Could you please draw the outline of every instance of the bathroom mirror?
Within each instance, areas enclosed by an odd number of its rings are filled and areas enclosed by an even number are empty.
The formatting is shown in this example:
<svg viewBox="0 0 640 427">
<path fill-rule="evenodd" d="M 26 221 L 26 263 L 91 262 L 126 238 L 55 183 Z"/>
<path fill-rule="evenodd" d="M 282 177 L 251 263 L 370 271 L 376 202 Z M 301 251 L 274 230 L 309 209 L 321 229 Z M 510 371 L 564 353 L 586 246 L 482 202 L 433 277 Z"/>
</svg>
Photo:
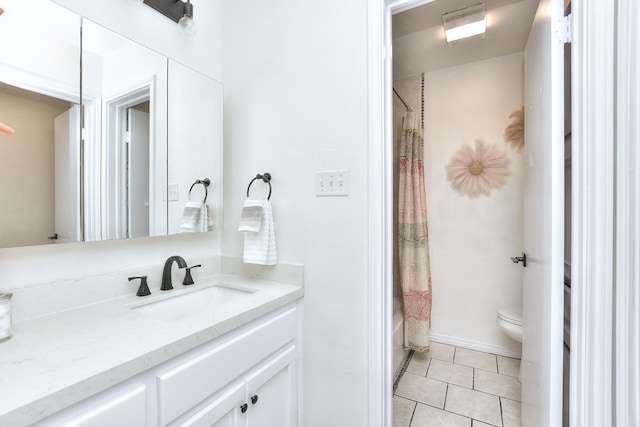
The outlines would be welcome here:
<svg viewBox="0 0 640 427">
<path fill-rule="evenodd" d="M 0 182 L 5 202 L 0 209 L 0 247 L 28 246 L 55 243 L 117 239 L 213 230 L 221 228 L 222 190 L 222 84 L 77 15 L 47 0 L 6 0 L 2 5 L 5 13 L 0 16 L 0 40 L 20 40 L 20 44 L 0 43 L 0 123 L 12 124 L 16 131 L 12 136 L 0 132 Z M 188 200 L 206 203 L 209 221 L 206 227 L 182 228 L 184 207 Z M 192 184 L 205 178 L 209 178 L 210 186 Z M 79 42 L 82 24 L 82 50 Z"/>
</svg>

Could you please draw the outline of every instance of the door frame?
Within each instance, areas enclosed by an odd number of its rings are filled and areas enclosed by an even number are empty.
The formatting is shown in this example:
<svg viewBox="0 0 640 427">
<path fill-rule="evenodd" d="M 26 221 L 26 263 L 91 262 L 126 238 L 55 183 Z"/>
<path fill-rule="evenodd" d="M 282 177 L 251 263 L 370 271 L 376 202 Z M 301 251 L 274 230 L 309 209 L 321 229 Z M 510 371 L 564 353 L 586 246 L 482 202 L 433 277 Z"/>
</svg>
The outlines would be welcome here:
<svg viewBox="0 0 640 427">
<path fill-rule="evenodd" d="M 614 208 L 616 195 L 614 154 L 617 136 L 615 129 L 615 94 L 616 2 L 605 2 L 594 0 L 581 0 L 572 3 L 573 27 L 572 54 L 572 185 L 581 191 L 572 191 L 572 291 L 570 361 L 570 426 L 614 426 L 612 415 L 616 397 L 613 388 L 613 337 L 615 333 L 613 303 L 615 278 L 613 270 L 615 261 L 614 236 L 615 225 Z M 617 0 L 619 4 L 638 0 Z"/>
<path fill-rule="evenodd" d="M 597 423 L 611 419 L 612 404 L 611 355 L 613 275 L 613 246 L 610 231 L 614 231 L 613 202 L 613 176 L 614 164 L 612 144 L 598 145 L 598 141 L 614 141 L 613 112 L 613 61 L 603 61 L 613 49 L 615 39 L 614 2 L 599 2 L 595 0 L 583 0 L 573 5 L 573 64 L 572 77 L 574 85 L 572 118 L 573 122 L 574 142 L 573 183 L 584 191 L 573 193 L 573 249 L 572 278 L 574 283 L 581 283 L 582 291 L 572 291 L 571 388 L 590 395 L 578 397 L 576 392 L 571 395 L 571 425 L 610 425 Z M 369 0 L 368 15 L 368 63 L 369 177 L 368 330 L 368 426 L 373 427 L 390 427 L 392 423 L 392 358 L 391 354 L 393 213 L 392 208 L 392 68 L 391 15 L 434 0 Z M 603 120 L 589 120 L 589 117 L 603 117 Z M 594 181 L 595 176 L 603 177 L 601 181 Z"/>
<path fill-rule="evenodd" d="M 103 238 L 110 239 L 128 238 L 128 208 L 127 195 L 125 190 L 127 180 L 126 171 L 127 153 L 122 143 L 125 138 L 127 118 L 127 109 L 147 100 L 153 106 L 156 98 L 155 89 L 155 75 L 150 78 L 109 99 L 104 102 L 104 125 L 101 152 L 102 172 L 103 178 L 101 191 L 102 197 L 102 210 L 100 214 L 103 221 L 102 226 Z M 149 113 L 149 146 L 150 154 L 155 151 L 155 109 L 151 107 Z M 154 197 L 157 185 L 155 179 L 150 179 L 149 202 L 150 209 L 155 209 Z M 150 231 L 152 228 L 152 219 L 150 214 Z M 150 163 L 150 178 L 152 177 L 152 167 Z"/>
<path fill-rule="evenodd" d="M 369 147 L 368 160 L 369 203 L 368 302 L 368 426 L 373 427 L 392 427 L 392 326 L 393 280 L 392 276 L 393 228 L 393 205 L 392 100 L 392 70 L 391 15 L 435 0 L 369 0 L 368 13 L 368 94 Z"/>
</svg>

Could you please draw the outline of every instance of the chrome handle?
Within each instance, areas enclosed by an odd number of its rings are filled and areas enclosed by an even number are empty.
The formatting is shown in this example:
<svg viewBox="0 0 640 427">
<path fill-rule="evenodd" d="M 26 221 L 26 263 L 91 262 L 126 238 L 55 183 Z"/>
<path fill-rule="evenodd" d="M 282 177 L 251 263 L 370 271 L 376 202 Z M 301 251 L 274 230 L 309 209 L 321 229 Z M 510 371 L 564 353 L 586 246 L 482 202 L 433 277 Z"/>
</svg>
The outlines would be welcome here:
<svg viewBox="0 0 640 427">
<path fill-rule="evenodd" d="M 512 257 L 510 258 L 513 263 L 517 264 L 521 262 L 523 263 L 523 267 L 526 267 L 527 265 L 527 255 L 523 251 L 522 256 Z"/>
</svg>

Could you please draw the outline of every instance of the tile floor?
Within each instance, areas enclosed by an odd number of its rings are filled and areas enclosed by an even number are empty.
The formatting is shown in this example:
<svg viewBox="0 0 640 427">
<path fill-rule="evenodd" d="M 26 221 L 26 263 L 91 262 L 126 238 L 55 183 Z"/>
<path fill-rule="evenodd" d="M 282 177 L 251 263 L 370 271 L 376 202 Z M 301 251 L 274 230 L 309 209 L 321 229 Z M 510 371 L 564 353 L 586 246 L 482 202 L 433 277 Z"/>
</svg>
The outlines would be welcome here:
<svg viewBox="0 0 640 427">
<path fill-rule="evenodd" d="M 519 360 L 437 343 L 431 343 L 431 350 L 426 354 L 414 353 L 406 371 L 399 382 L 393 398 L 393 427 L 484 427 L 488 426 L 509 427 L 520 427 L 521 386 L 517 378 L 520 364 Z"/>
</svg>

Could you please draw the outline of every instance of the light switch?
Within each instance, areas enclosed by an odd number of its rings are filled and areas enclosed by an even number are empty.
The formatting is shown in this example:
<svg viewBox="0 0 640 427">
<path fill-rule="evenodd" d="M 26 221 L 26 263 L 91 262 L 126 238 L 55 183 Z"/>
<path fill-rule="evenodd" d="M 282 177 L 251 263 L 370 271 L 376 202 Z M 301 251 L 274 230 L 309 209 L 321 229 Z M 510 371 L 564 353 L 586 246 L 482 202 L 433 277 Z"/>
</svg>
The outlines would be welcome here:
<svg viewBox="0 0 640 427">
<path fill-rule="evenodd" d="M 349 174 L 347 169 L 338 170 L 316 171 L 316 196 L 349 196 Z"/>
<path fill-rule="evenodd" d="M 168 191 L 167 198 L 168 196 L 168 201 L 179 201 L 178 184 L 174 183 L 168 185 Z"/>
</svg>

